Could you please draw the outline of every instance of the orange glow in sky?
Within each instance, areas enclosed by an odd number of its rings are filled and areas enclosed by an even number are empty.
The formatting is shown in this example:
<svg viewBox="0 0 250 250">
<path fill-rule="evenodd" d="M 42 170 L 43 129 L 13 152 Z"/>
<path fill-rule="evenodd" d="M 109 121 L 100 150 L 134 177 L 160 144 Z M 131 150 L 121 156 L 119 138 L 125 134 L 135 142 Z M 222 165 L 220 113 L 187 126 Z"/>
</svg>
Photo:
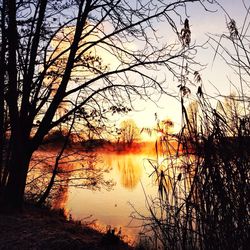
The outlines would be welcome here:
<svg viewBox="0 0 250 250">
<path fill-rule="evenodd" d="M 168 117 L 175 123 L 174 131 L 177 132 L 181 127 L 181 106 L 179 101 L 178 84 L 179 84 L 166 69 L 166 72 L 162 71 L 159 73 L 166 76 L 166 83 L 170 93 L 177 97 L 175 98 L 168 95 L 157 96 L 153 98 L 155 102 L 148 100 L 142 100 L 138 98 L 133 101 L 134 110 L 126 115 L 113 115 L 110 117 L 111 121 L 117 124 L 126 119 L 133 119 L 139 128 L 153 128 L 156 124 L 155 113 L 160 121 Z M 232 87 L 229 82 L 234 80 L 234 74 L 223 61 L 218 58 L 213 63 L 214 53 L 215 53 L 207 44 L 205 49 L 201 49 L 197 50 L 196 60 L 205 66 L 200 73 L 202 78 L 202 86 L 205 92 L 212 96 L 216 96 L 220 92 L 226 95 L 233 91 Z M 226 22 L 226 16 L 224 12 L 217 7 L 211 7 L 212 12 L 205 12 L 201 7 L 197 7 L 197 5 L 190 5 L 187 11 L 191 30 L 192 43 L 201 44 L 208 40 L 207 34 L 220 34 L 227 31 Z M 243 4 L 235 4 L 236 0 L 222 0 L 217 1 L 224 6 L 230 16 L 235 19 L 239 27 L 241 27 L 244 17 L 245 10 L 244 9 Z M 103 63 L 108 65 L 111 69 L 115 69 L 119 66 L 120 68 L 119 62 L 109 51 L 104 48 L 98 47 L 94 47 L 95 53 L 100 55 L 103 59 Z M 158 32 L 165 40 L 169 40 L 169 44 L 177 39 L 176 37 L 168 35 L 169 25 L 167 22 L 165 27 L 163 24 L 159 28 Z M 191 90 L 191 94 L 187 103 L 192 100 L 196 99 L 197 86 L 190 86 Z M 141 45 L 134 43 L 130 43 L 123 46 L 131 46 L 135 48 Z M 150 137 L 146 135 L 142 135 L 143 139 L 151 140 L 152 136 Z M 78 75 L 77 71 L 72 73 L 73 77 L 77 77 Z M 109 26 L 106 22 L 103 27 L 109 30 Z M 93 40 L 97 38 L 93 35 L 88 38 Z M 81 77 L 84 75 L 80 72 Z"/>
</svg>

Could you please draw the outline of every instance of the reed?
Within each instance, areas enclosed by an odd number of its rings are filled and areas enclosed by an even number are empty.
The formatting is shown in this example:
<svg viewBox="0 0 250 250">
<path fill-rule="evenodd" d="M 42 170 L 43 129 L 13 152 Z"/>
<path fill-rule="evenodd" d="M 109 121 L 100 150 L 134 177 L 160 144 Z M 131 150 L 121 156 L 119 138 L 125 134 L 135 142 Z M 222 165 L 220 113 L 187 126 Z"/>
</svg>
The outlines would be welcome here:
<svg viewBox="0 0 250 250">
<path fill-rule="evenodd" d="M 199 120 L 197 124 L 192 123 L 194 117 L 190 117 L 191 113 L 183 107 L 184 127 L 176 137 L 182 147 L 181 151 L 177 148 L 174 155 L 171 141 L 167 135 L 162 137 L 161 141 L 157 143 L 155 149 L 158 156 L 156 160 L 149 160 L 150 164 L 153 168 L 153 174 L 158 186 L 158 196 L 152 200 L 147 199 L 150 216 L 144 218 L 146 230 L 151 232 L 147 237 L 151 237 L 152 249 L 247 249 L 247 244 L 249 237 L 249 199 L 250 195 L 249 188 L 249 162 L 250 129 L 248 116 L 238 114 L 234 118 L 234 123 L 239 125 L 237 129 L 233 126 L 229 126 L 230 117 L 222 117 L 219 110 L 212 109 L 211 105 L 206 100 L 200 99 L 198 104 L 200 108 L 199 115 Z M 163 153 L 159 151 L 158 143 L 163 144 L 165 149 Z"/>
</svg>

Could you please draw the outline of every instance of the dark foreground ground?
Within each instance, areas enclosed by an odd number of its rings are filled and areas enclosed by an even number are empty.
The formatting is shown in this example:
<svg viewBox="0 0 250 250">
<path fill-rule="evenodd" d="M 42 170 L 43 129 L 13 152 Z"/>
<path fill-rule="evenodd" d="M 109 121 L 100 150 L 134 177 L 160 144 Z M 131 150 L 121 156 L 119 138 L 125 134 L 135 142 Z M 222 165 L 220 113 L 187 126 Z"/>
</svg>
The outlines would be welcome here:
<svg viewBox="0 0 250 250">
<path fill-rule="evenodd" d="M 110 250 L 130 250 L 134 249 L 118 239 L 119 238 L 110 234 L 103 234 L 86 226 L 84 226 L 74 222 L 65 220 L 65 218 L 57 213 L 43 209 L 26 208 L 20 213 L 16 213 L 0 212 L 0 249 L 17 249 L 24 250 L 28 249 L 43 250 L 57 249 L 62 250 L 74 250 L 99 250 L 103 249 Z"/>
</svg>

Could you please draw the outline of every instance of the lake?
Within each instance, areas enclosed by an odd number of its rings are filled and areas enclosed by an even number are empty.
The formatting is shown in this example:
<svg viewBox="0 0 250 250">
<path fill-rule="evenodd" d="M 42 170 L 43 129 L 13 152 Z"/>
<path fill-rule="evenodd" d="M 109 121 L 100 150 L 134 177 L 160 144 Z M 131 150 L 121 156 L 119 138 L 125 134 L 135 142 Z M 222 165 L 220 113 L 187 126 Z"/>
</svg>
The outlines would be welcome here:
<svg viewBox="0 0 250 250">
<path fill-rule="evenodd" d="M 110 172 L 105 174 L 104 178 L 112 178 L 115 184 L 110 191 L 105 190 L 95 191 L 74 187 L 69 187 L 67 195 L 67 200 L 65 200 L 65 207 L 74 219 L 83 219 L 91 216 L 88 220 L 97 219 L 97 224 L 103 227 L 106 225 L 110 225 L 111 227 L 122 228 L 123 234 L 127 234 L 134 239 L 140 230 L 138 227 L 142 224 L 136 220 L 131 221 L 130 215 L 134 210 L 132 206 L 140 213 L 148 214 L 145 202 L 145 195 L 142 186 L 142 184 L 148 196 L 149 195 L 157 195 L 157 188 L 154 184 L 149 176 L 153 170 L 147 162 L 147 156 L 139 154 L 124 154 L 120 155 L 116 154 L 101 154 L 103 161 L 101 164 L 110 168 Z"/>
<path fill-rule="evenodd" d="M 150 176 L 154 170 L 149 164 L 148 159 L 155 160 L 156 156 L 151 154 L 133 153 L 120 153 L 108 152 L 86 153 L 78 151 L 78 153 L 67 153 L 65 158 L 61 158 L 61 171 L 59 171 L 60 184 L 64 184 L 60 188 L 53 203 L 54 208 L 64 208 L 67 213 L 74 219 L 89 222 L 94 222 L 93 224 L 101 230 L 105 230 L 107 225 L 117 229 L 121 228 L 123 235 L 127 235 L 130 241 L 135 241 L 139 232 L 142 222 L 138 220 L 131 220 L 131 213 L 137 211 L 142 214 L 146 215 L 149 213 L 147 209 L 145 195 L 155 197 L 158 190 L 156 183 Z M 37 177 L 43 176 L 43 182 L 47 183 L 50 178 L 54 163 L 53 158 L 54 160 L 57 150 L 51 150 L 47 149 L 38 152 L 34 158 L 32 178 Z M 93 182 L 88 183 L 88 179 L 98 182 L 93 184 Z M 84 175 L 79 174 L 83 168 Z M 40 166 L 39 171 L 35 166 Z"/>
</svg>

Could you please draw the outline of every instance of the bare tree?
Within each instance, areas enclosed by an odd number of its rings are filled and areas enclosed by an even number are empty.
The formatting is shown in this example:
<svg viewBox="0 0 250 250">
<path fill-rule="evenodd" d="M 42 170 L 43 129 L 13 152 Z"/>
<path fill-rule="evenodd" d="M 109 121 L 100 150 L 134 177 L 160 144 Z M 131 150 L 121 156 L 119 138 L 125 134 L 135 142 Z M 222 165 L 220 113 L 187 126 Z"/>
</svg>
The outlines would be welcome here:
<svg viewBox="0 0 250 250">
<path fill-rule="evenodd" d="M 130 119 L 127 119 L 122 122 L 120 126 L 120 141 L 126 145 L 131 146 L 133 143 L 134 142 L 139 140 L 140 138 L 140 133 L 139 129 L 136 124 L 134 120 Z"/>
<path fill-rule="evenodd" d="M 1 163 L 0 179 L 3 192 L 2 200 L 5 205 L 16 208 L 22 205 L 28 169 L 31 158 L 50 130 L 72 118 L 75 112 L 84 124 L 91 125 L 91 119 L 98 116 L 102 121 L 104 110 L 120 112 L 126 111 L 133 100 L 133 95 L 138 95 L 142 98 L 152 94 L 152 90 L 164 92 L 164 87 L 161 82 L 151 71 L 155 71 L 159 67 L 167 68 L 178 78 L 177 69 L 180 62 L 180 57 L 188 50 L 192 49 L 192 45 L 185 47 L 178 43 L 170 44 L 157 43 L 158 35 L 155 28 L 159 22 L 167 23 L 172 30 L 179 35 L 175 21 L 182 18 L 177 12 L 182 9 L 184 14 L 188 2 L 195 2 L 204 5 L 205 1 L 195 0 L 181 0 L 168 2 L 157 0 L 137 1 L 132 3 L 122 0 L 67 0 L 63 1 L 51 0 L 20 1 L 16 0 L 0 0 L 1 21 L 1 36 L 0 107 L 1 115 L 9 117 L 9 124 L 10 128 L 8 132 L 0 131 L 0 136 L 7 135 L 9 144 L 8 151 Z M 182 39 L 189 43 L 190 32 L 181 32 Z M 108 57 L 115 65 L 107 65 Z M 4 117 L 0 116 L 0 122 L 2 128 Z M 1 143 L 1 154 L 5 152 Z M 72 101 L 78 95 L 78 102 Z M 189 29 L 189 25 L 185 25 L 185 29 Z M 135 41 L 140 45 L 135 47 Z M 193 61 L 192 55 L 188 61 Z M 4 178 L 3 172 L 7 173 Z"/>
</svg>

